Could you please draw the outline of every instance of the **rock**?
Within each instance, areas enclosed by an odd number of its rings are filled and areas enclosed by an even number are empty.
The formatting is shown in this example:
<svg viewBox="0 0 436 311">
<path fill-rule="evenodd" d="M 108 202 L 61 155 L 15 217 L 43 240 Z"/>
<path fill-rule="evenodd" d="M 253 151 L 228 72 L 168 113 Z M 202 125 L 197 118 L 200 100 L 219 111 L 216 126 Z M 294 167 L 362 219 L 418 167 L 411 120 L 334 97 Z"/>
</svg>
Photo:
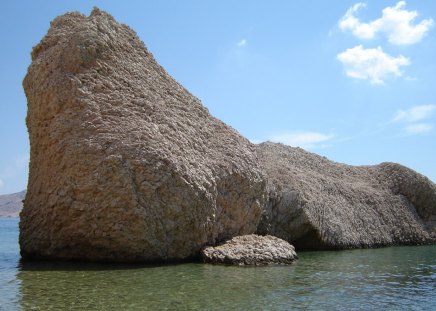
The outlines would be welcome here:
<svg viewBox="0 0 436 311">
<path fill-rule="evenodd" d="M 279 264 L 289 264 L 298 258 L 296 253 L 294 247 L 287 242 L 276 237 L 268 235 L 266 236 L 251 234 L 252 235 L 237 236 L 216 247 L 210 246 L 204 248 L 201 252 L 201 256 L 204 262 L 211 263 L 238 265 L 256 265 Z"/>
<path fill-rule="evenodd" d="M 436 186 L 427 178 L 399 164 L 385 163 L 374 166 L 351 166 L 332 162 L 325 158 L 305 151 L 301 149 L 273 143 L 264 143 L 257 146 L 259 159 L 268 180 L 268 187 L 269 196 L 258 231 L 262 234 L 271 234 L 286 240 L 293 244 L 298 249 L 336 249 L 369 247 L 404 244 L 422 244 L 436 241 Z"/>
<path fill-rule="evenodd" d="M 232 236 L 254 233 L 260 220 L 266 184 L 260 170 L 253 145 L 230 127 L 211 116 L 206 108 L 159 65 L 134 32 L 127 26 L 119 24 L 107 13 L 94 9 L 89 17 L 76 13 L 69 13 L 54 19 L 47 34 L 32 52 L 32 62 L 23 83 L 28 102 L 27 123 L 31 147 L 29 182 L 20 224 L 20 239 L 21 253 L 24 258 L 62 259 L 102 261 L 154 261 L 179 260 L 196 256 L 203 246 Z"/>
<path fill-rule="evenodd" d="M 0 217 L 18 217 L 23 205 L 23 200 L 25 196 L 26 192 L 25 190 L 20 192 L 11 194 L 0 195 Z"/>
<path fill-rule="evenodd" d="M 203 247 L 232 237 L 254 233 L 271 234 L 288 241 L 302 249 L 323 249 L 430 243 L 436 240 L 436 187 L 431 181 L 411 170 L 394 163 L 356 167 L 336 163 L 302 150 L 278 144 L 266 143 L 255 146 L 229 126 L 211 116 L 202 103 L 168 75 L 129 27 L 118 23 L 107 13 L 94 9 L 89 17 L 74 12 L 54 19 L 46 36 L 32 51 L 32 62 L 23 83 L 28 101 L 27 123 L 31 147 L 28 190 L 21 215 L 20 228 L 20 245 L 23 258 L 137 262 L 180 260 L 195 257 Z"/>
</svg>

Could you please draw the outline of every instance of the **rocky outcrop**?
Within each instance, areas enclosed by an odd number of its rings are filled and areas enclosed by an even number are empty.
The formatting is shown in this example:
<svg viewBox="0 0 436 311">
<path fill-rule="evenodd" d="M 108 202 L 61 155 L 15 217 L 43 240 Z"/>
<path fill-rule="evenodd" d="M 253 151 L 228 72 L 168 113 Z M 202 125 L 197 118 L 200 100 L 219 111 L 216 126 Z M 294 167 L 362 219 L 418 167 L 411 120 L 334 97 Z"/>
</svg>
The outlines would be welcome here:
<svg viewBox="0 0 436 311">
<path fill-rule="evenodd" d="M 201 252 L 201 256 L 204 262 L 213 263 L 237 265 L 256 265 L 279 264 L 290 264 L 298 258 L 296 253 L 294 247 L 287 242 L 274 236 L 262 236 L 251 234 L 252 235 L 238 236 L 233 238 L 218 246 L 211 246 L 204 248 Z"/>
<path fill-rule="evenodd" d="M 232 236 L 254 233 L 261 216 L 266 183 L 259 169 L 253 146 L 233 129 L 211 116 L 203 105 L 177 82 L 159 65 L 134 32 L 129 27 L 119 24 L 107 13 L 94 9 L 89 17 L 76 13 L 70 13 L 54 19 L 46 36 L 32 51 L 32 62 L 23 83 L 28 102 L 27 123 L 31 146 L 29 182 L 20 224 L 20 243 L 22 257 L 30 258 L 131 261 L 178 260 L 197 255 L 203 246 Z"/>
<path fill-rule="evenodd" d="M 21 191 L 21 192 L 10 194 L 0 195 L 0 217 L 18 217 L 23 205 L 23 200 L 25 196 L 26 192 L 27 191 Z"/>
<path fill-rule="evenodd" d="M 23 83 L 28 101 L 27 123 L 31 147 L 29 181 L 20 223 L 20 247 L 23 258 L 62 259 L 104 261 L 155 261 L 178 260 L 195 257 L 205 245 L 215 245 L 221 241 L 255 232 L 274 235 L 292 243 L 301 249 L 322 249 L 429 243 L 436 240 L 436 187 L 428 179 L 398 164 L 386 163 L 377 166 L 355 167 L 336 163 L 302 150 L 278 144 L 266 143 L 255 146 L 224 123 L 212 117 L 199 101 L 165 72 L 130 28 L 119 24 L 107 14 L 95 8 L 89 17 L 74 12 L 54 19 L 46 36 L 32 51 L 32 62 Z M 291 259 L 280 254 L 290 246 L 281 244 L 277 251 L 269 246 L 277 242 L 272 236 L 266 238 L 249 236 L 237 238 L 228 245 L 203 251 L 212 260 L 248 264 L 252 263 L 285 262 Z"/>
<path fill-rule="evenodd" d="M 374 166 L 351 166 L 332 162 L 325 158 L 305 151 L 301 149 L 273 143 L 264 143 L 257 146 L 258 155 L 263 169 L 267 176 L 269 197 L 258 232 L 274 235 L 290 242 L 298 249 L 334 249 L 368 247 L 403 244 L 420 244 L 434 242 L 436 237 L 436 186 L 427 178 L 401 165 L 392 163 L 384 163 Z"/>
</svg>

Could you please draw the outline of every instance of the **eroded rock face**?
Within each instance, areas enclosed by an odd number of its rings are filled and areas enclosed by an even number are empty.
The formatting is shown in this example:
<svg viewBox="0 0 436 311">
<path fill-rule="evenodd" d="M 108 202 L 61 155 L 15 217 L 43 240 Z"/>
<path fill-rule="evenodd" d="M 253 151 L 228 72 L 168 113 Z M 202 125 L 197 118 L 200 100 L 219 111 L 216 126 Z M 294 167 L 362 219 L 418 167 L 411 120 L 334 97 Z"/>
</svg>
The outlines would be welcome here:
<svg viewBox="0 0 436 311">
<path fill-rule="evenodd" d="M 108 14 L 95 8 L 89 17 L 76 13 L 70 13 L 54 19 L 46 36 L 32 51 L 32 62 L 23 83 L 28 101 L 27 123 L 31 146 L 30 171 L 28 188 L 20 223 L 20 239 L 21 253 L 24 258 L 38 258 L 125 261 L 145 261 L 183 259 L 196 255 L 204 245 L 232 236 L 253 233 L 256 229 L 261 215 L 266 183 L 259 170 L 254 147 L 234 130 L 211 116 L 198 100 L 166 73 L 130 28 L 119 24 Z"/>
<path fill-rule="evenodd" d="M 434 242 L 436 237 L 436 186 L 427 178 L 401 165 L 392 163 L 384 163 L 374 166 L 351 166 L 332 162 L 325 158 L 305 151 L 301 149 L 273 143 L 264 143 L 257 146 L 260 161 L 268 180 L 269 197 L 258 232 L 262 234 L 271 234 L 286 240 L 293 244 L 297 249 L 320 249 L 369 247 L 402 244 L 421 244 Z"/>
<path fill-rule="evenodd" d="M 287 242 L 274 236 L 262 236 L 251 234 L 252 235 L 239 236 L 235 237 L 216 247 L 210 246 L 205 248 L 201 251 L 201 255 L 204 262 L 211 263 L 238 265 L 256 265 L 279 264 L 290 264 L 298 258 L 296 253 L 294 247 Z"/>
</svg>

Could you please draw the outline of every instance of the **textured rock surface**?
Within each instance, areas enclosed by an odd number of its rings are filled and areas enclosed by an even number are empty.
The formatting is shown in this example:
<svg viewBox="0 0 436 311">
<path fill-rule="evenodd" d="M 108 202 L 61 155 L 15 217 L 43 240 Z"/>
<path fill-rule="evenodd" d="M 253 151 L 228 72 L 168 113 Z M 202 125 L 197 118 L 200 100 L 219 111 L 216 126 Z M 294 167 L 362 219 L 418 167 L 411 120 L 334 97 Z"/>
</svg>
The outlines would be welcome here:
<svg viewBox="0 0 436 311">
<path fill-rule="evenodd" d="M 319 249 L 368 247 L 401 244 L 417 244 L 434 242 L 436 237 L 436 186 L 427 178 L 409 169 L 395 163 L 384 163 L 374 166 L 361 166 L 355 167 L 333 162 L 325 158 L 300 149 L 272 143 L 264 143 L 257 146 L 259 159 L 268 179 L 269 199 L 258 231 L 263 234 L 271 234 L 286 240 L 293 244 L 297 249 Z"/>
<path fill-rule="evenodd" d="M 252 235 L 238 236 L 218 246 L 214 247 L 210 246 L 205 248 L 200 252 L 204 262 L 213 263 L 217 263 L 237 265 L 255 265 L 278 264 L 289 264 L 298 258 L 293 246 L 283 240 L 273 236 L 262 236 L 251 234 Z"/>
<path fill-rule="evenodd" d="M 27 124 L 31 143 L 30 171 L 28 188 L 20 223 L 20 243 L 22 256 L 26 258 L 38 258 L 129 261 L 144 261 L 182 259 L 197 255 L 203 246 L 231 236 L 254 233 L 260 219 L 266 184 L 259 170 L 253 146 L 233 129 L 211 116 L 201 103 L 172 78 L 157 63 L 134 32 L 127 26 L 119 24 L 109 15 L 95 8 L 89 17 L 74 12 L 54 19 L 46 36 L 32 51 L 32 62 L 23 83 L 28 100 Z"/>
<path fill-rule="evenodd" d="M 18 217 L 19 214 L 22 208 L 23 204 L 22 202 L 25 196 L 26 192 L 27 191 L 21 191 L 21 192 L 10 194 L 4 195 L 0 195 L 0 217 Z"/>
</svg>

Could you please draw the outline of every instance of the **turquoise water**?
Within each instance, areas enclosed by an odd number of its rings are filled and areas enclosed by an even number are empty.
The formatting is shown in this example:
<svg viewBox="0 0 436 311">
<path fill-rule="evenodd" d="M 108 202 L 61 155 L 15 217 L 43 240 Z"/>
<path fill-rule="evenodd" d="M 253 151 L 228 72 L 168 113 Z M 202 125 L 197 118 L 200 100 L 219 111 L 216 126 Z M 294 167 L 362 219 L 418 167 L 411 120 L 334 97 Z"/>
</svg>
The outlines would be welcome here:
<svg viewBox="0 0 436 311">
<path fill-rule="evenodd" d="M 378 249 L 331 252 L 312 252 L 300 253 L 300 259 L 296 264 L 288 266 L 248 267 L 216 266 L 193 263 L 158 266 L 141 266 L 88 264 L 20 263 L 18 243 L 18 219 L 0 218 L 0 310 L 300 310 L 436 310 L 436 246 L 404 247 L 394 247 Z"/>
</svg>

